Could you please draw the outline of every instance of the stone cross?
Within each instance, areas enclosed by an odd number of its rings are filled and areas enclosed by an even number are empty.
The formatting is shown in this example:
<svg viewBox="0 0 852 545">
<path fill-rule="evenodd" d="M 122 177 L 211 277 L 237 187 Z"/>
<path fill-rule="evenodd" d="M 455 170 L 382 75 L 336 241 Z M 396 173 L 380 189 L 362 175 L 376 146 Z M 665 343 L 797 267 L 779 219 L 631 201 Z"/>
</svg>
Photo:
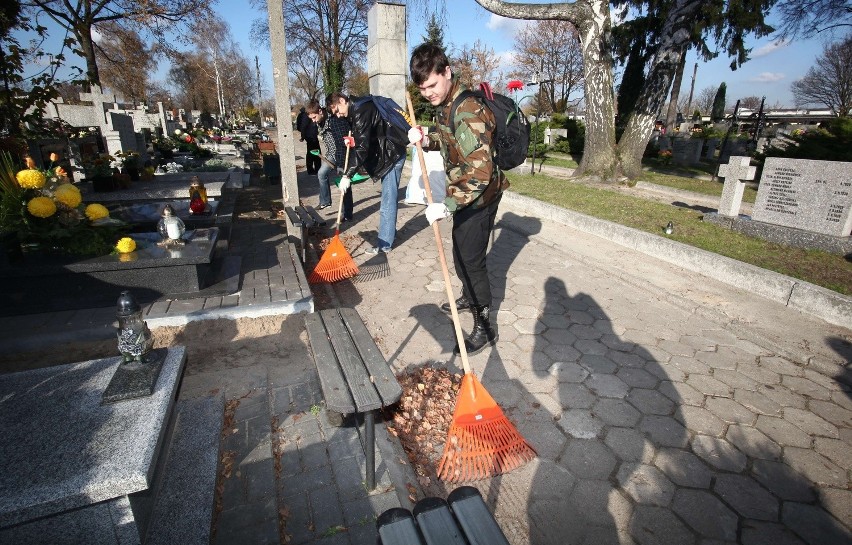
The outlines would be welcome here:
<svg viewBox="0 0 852 545">
<path fill-rule="evenodd" d="M 106 112 L 105 104 L 116 104 L 116 97 L 113 95 L 107 95 L 103 94 L 101 88 L 96 85 L 92 85 L 90 93 L 80 93 L 79 97 L 81 101 L 89 101 L 93 103 L 93 109 L 99 126 L 103 128 L 111 128 L 111 124 Z"/>
<path fill-rule="evenodd" d="M 730 217 L 738 217 L 740 208 L 745 185 L 744 182 L 754 180 L 756 169 L 754 166 L 750 166 L 750 157 L 744 156 L 732 156 L 727 164 L 720 164 L 718 171 L 718 177 L 724 178 L 724 185 L 717 214 Z"/>
</svg>

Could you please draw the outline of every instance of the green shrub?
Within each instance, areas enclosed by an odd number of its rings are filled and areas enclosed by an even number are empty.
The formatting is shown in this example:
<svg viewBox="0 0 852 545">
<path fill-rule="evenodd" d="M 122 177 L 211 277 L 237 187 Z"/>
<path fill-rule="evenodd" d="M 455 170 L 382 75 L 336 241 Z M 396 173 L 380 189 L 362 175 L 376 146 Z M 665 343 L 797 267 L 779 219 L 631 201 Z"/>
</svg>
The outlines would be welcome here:
<svg viewBox="0 0 852 545">
<path fill-rule="evenodd" d="M 553 146 L 553 150 L 557 152 L 567 154 L 571 152 L 571 148 L 569 140 L 566 138 L 561 136 L 557 136 L 556 140 Z"/>
<path fill-rule="evenodd" d="M 779 146 L 771 146 L 763 153 L 761 157 L 780 157 L 819 160 L 841 161 L 852 162 L 852 118 L 839 118 L 828 122 L 825 126 L 800 132 L 796 131 L 789 135 L 779 136 L 785 145 Z"/>
</svg>

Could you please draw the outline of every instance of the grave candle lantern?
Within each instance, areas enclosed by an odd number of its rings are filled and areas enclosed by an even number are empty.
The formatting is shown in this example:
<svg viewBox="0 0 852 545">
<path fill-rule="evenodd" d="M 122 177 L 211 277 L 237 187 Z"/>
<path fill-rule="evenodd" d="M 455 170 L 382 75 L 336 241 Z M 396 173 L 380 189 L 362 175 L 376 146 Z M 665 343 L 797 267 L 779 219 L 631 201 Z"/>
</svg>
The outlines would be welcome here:
<svg viewBox="0 0 852 545">
<path fill-rule="evenodd" d="M 183 222 L 174 212 L 173 208 L 167 204 L 164 208 L 161 218 L 158 223 L 158 232 L 163 238 L 162 245 L 169 246 L 184 244 L 182 237 L 185 232 L 185 226 Z"/>
<path fill-rule="evenodd" d="M 189 209 L 191 214 L 200 214 L 206 211 L 208 204 L 208 198 L 206 188 L 197 176 L 193 176 L 189 190 L 190 202 Z"/>
<path fill-rule="evenodd" d="M 142 318 L 142 309 L 129 291 L 122 291 L 118 300 L 117 308 L 118 330 L 118 351 L 122 355 L 124 363 L 136 362 L 147 363 L 147 354 L 151 351 L 153 344 L 153 338 L 147 324 Z"/>
</svg>

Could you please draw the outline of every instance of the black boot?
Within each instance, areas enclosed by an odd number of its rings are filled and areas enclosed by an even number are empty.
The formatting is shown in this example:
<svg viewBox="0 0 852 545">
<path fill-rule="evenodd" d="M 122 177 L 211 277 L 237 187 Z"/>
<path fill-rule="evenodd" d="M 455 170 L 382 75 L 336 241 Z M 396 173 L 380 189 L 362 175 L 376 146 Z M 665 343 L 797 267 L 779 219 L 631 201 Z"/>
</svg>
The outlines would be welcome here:
<svg viewBox="0 0 852 545">
<path fill-rule="evenodd" d="M 465 310 L 471 308 L 470 302 L 464 293 L 455 301 L 457 311 Z M 450 303 L 446 302 L 441 305 L 441 310 L 449 314 L 451 311 Z"/>
<path fill-rule="evenodd" d="M 468 355 L 472 355 L 479 352 L 488 345 L 492 345 L 496 343 L 498 336 L 491 326 L 489 314 L 490 310 L 488 306 L 472 307 L 474 320 L 474 324 L 472 332 L 465 340 L 465 345 Z M 454 354 L 460 354 L 459 346 L 455 346 Z"/>
</svg>

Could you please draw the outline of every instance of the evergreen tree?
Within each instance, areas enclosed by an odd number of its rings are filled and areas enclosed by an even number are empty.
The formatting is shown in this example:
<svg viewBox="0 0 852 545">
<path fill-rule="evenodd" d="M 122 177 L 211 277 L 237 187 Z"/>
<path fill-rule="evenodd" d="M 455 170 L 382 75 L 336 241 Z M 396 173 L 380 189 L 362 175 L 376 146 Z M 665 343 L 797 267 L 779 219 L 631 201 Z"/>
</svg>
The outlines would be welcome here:
<svg viewBox="0 0 852 545">
<path fill-rule="evenodd" d="M 724 117 L 724 113 L 726 102 L 726 83 L 722 81 L 717 91 L 713 102 L 711 118 L 714 122 L 721 121 Z"/>
<path fill-rule="evenodd" d="M 431 17 L 426 27 L 426 34 L 423 38 L 424 43 L 427 43 L 435 45 L 443 49 L 445 48 L 444 41 L 444 31 L 435 13 L 432 13 Z"/>
</svg>

